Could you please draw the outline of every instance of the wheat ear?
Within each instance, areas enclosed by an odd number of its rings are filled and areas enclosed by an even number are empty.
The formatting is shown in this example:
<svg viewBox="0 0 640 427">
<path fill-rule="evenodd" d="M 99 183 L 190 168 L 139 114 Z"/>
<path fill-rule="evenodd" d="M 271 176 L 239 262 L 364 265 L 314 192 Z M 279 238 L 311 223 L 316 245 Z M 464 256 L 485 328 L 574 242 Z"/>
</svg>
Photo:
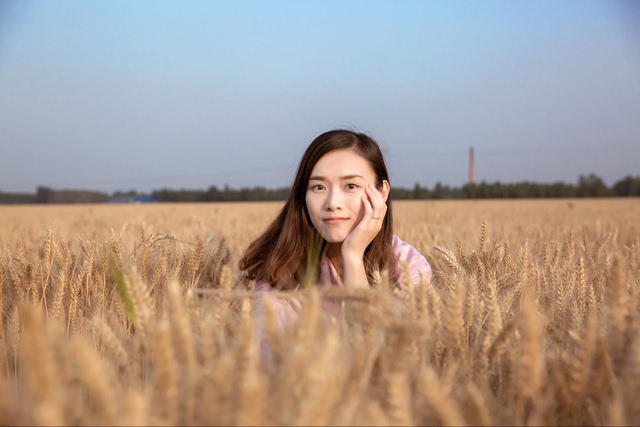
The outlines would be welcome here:
<svg viewBox="0 0 640 427">
<path fill-rule="evenodd" d="M 22 307 L 22 322 L 23 328 L 21 336 L 21 361 L 27 376 L 27 394 L 31 401 L 31 411 L 35 424 L 66 424 L 62 408 L 62 397 L 61 392 L 62 388 L 58 381 L 57 368 L 54 361 L 52 348 L 49 342 L 43 317 L 38 308 L 27 304 Z"/>
</svg>

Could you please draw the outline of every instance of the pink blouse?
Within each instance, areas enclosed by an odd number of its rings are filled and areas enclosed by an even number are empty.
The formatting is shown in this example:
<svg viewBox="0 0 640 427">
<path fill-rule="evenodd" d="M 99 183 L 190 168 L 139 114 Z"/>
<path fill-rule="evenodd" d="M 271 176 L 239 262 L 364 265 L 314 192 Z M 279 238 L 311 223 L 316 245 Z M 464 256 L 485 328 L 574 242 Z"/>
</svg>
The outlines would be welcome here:
<svg viewBox="0 0 640 427">
<path fill-rule="evenodd" d="M 403 262 L 407 264 L 413 286 L 420 285 L 421 274 L 431 279 L 432 272 L 428 261 L 411 245 L 401 240 L 394 234 L 392 242 L 392 247 L 398 259 L 397 272 L 401 278 L 401 266 Z M 301 302 L 296 299 L 272 298 L 267 299 L 257 298 L 254 308 L 255 318 L 258 328 L 262 330 L 264 312 L 263 301 L 270 301 L 278 323 L 282 328 L 298 321 L 301 310 Z M 319 280 L 316 286 L 343 286 L 341 278 L 327 256 L 323 254 L 321 259 Z M 256 281 L 253 292 L 268 292 L 272 291 L 271 285 L 264 281 Z M 329 302 L 323 302 L 323 310 L 336 315 L 340 308 Z"/>
</svg>

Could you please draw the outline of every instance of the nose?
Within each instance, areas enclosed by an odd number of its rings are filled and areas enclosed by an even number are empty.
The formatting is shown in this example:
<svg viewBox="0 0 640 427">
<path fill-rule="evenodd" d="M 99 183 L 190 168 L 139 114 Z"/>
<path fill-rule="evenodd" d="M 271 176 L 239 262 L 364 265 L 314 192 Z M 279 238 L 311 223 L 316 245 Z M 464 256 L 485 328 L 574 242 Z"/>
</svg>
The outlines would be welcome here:
<svg viewBox="0 0 640 427">
<path fill-rule="evenodd" d="M 341 192 L 331 189 L 333 190 L 328 191 L 325 202 L 325 209 L 329 211 L 341 210 L 343 206 L 343 198 Z"/>
</svg>

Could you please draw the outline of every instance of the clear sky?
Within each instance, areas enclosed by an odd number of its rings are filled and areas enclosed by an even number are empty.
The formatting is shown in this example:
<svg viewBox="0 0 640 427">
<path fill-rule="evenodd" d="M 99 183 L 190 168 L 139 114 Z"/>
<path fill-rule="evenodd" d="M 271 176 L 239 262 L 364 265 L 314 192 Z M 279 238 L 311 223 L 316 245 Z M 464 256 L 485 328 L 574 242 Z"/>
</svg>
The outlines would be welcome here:
<svg viewBox="0 0 640 427">
<path fill-rule="evenodd" d="M 0 191 L 34 191 L 38 187 L 147 191 L 164 187 L 205 189 L 212 185 L 279 187 L 289 185 L 304 148 L 320 133 L 341 126 L 369 132 L 385 150 L 393 186 L 434 185 L 437 181 L 457 186 L 468 180 L 468 148 L 476 147 L 476 181 L 576 182 L 580 174 L 597 173 L 610 185 L 627 174 L 640 175 L 640 1 L 341 1 L 52 1 L 0 0 Z"/>
</svg>

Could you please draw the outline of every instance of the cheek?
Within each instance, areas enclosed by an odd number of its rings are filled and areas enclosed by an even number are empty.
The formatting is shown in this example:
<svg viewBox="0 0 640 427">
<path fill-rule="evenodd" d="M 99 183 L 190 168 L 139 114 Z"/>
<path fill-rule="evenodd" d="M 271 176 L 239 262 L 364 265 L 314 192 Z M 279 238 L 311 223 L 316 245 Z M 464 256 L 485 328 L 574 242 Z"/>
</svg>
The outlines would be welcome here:
<svg viewBox="0 0 640 427">
<path fill-rule="evenodd" d="M 305 198 L 305 203 L 307 210 L 309 214 L 313 214 L 313 206 L 310 196 L 309 198 L 309 194 L 307 194 Z"/>
<path fill-rule="evenodd" d="M 352 211 L 359 213 L 357 214 L 362 214 L 363 212 L 362 197 L 363 191 L 355 193 L 350 193 L 347 199 L 349 207 Z"/>
<path fill-rule="evenodd" d="M 306 205 L 308 213 L 312 217 L 318 214 L 318 202 L 317 197 L 313 197 L 313 194 L 309 193 L 307 193 L 305 200 Z"/>
</svg>

